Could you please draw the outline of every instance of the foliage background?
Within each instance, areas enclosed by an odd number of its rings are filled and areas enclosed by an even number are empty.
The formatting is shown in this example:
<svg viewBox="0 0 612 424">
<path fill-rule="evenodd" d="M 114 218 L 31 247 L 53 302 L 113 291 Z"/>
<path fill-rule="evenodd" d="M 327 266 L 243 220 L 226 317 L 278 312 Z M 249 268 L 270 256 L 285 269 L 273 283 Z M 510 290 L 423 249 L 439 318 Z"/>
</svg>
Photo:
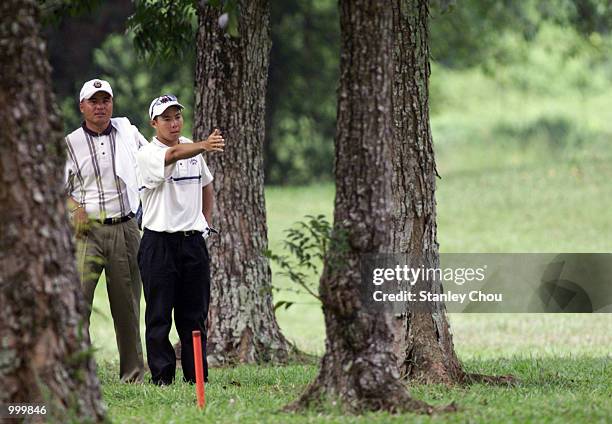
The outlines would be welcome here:
<svg viewBox="0 0 612 424">
<path fill-rule="evenodd" d="M 612 57 L 612 11 L 605 0 L 433 0 L 431 12 L 431 122 L 438 167 L 438 238 L 442 252 L 611 252 L 609 209 L 612 149 Z M 272 46 L 266 115 L 267 127 L 265 151 L 270 248 L 281 254 L 283 231 L 306 214 L 330 216 L 333 202 L 332 169 L 339 40 L 337 4 L 332 0 L 271 1 Z M 186 106 L 186 133 L 190 133 L 193 110 L 194 53 L 191 44 L 158 62 L 148 61 L 137 53 L 127 22 L 135 7 L 127 1 L 111 0 L 99 3 L 92 11 L 47 27 L 56 92 L 60 100 L 67 130 L 80 123 L 75 96 L 84 80 L 98 76 L 108 79 L 115 89 L 115 114 L 128 116 L 147 136 L 153 135 L 146 114 L 150 100 L 163 92 L 174 92 Z M 277 310 L 283 329 L 308 351 L 318 351 L 322 344 L 323 328 L 318 305 L 290 291 L 287 280 L 276 273 L 273 281 L 278 290 L 274 299 L 296 302 L 291 308 Z M 193 29 L 195 16 L 189 14 L 185 25 Z M 313 321 L 300 319 L 301 315 L 310 316 L 314 307 Z"/>
<path fill-rule="evenodd" d="M 432 0 L 431 39 L 432 73 L 430 84 L 431 123 L 438 167 L 438 240 L 442 252 L 611 252 L 612 166 L 612 33 L 612 13 L 606 0 Z M 574 315 L 463 314 L 450 316 L 458 357 L 474 372 L 517 375 L 524 383 L 518 388 L 480 386 L 452 389 L 433 387 L 414 387 L 415 396 L 440 405 L 456 401 L 462 409 L 452 416 L 409 417 L 417 422 L 608 422 L 610 417 L 610 363 L 612 314 Z M 285 230 L 307 214 L 331 217 L 334 193 L 332 179 L 339 36 L 337 5 L 334 0 L 271 0 L 272 46 L 266 117 L 266 195 L 270 248 L 280 254 Z M 186 106 L 187 134 L 192 126 L 194 47 L 186 45 L 173 60 L 151 63 L 138 56 L 125 23 L 134 9 L 129 1 L 107 0 L 89 13 L 47 27 L 55 87 L 68 130 L 80 124 L 76 96 L 83 81 L 98 76 L 109 79 L 115 91 L 115 114 L 128 116 L 147 136 L 152 135 L 146 114 L 150 100 L 164 92 L 174 92 Z M 207 415 L 217 422 L 287 422 L 287 416 L 274 412 L 294 398 L 316 374 L 316 364 L 283 367 L 247 367 L 213 370 Z M 118 422 L 197 421 L 192 387 L 180 384 L 165 389 L 120 385 L 117 381 L 117 354 L 103 278 L 95 296 L 92 336 L 111 417 Z M 272 263 L 275 301 L 291 301 L 292 307 L 275 312 L 285 335 L 304 351 L 320 355 L 324 348 L 324 325 L 320 305 L 312 298 L 299 293 Z M 290 418 L 305 422 L 352 422 L 356 419 L 334 411 Z M 360 422 L 405 422 L 406 417 L 371 414 Z"/>
<path fill-rule="evenodd" d="M 451 2 L 439 0 L 433 2 L 431 14 L 431 118 L 435 145 L 443 172 L 445 158 L 467 150 L 471 152 L 461 166 L 492 166 L 579 156 L 606 147 L 612 127 L 607 116 L 612 104 L 612 62 L 609 53 L 612 47 L 612 13 L 604 0 L 528 0 L 519 2 L 508 0 L 464 0 Z M 332 180 L 333 144 L 339 59 L 339 28 L 336 2 L 329 0 L 298 0 L 290 2 L 271 0 L 272 47 L 267 99 L 265 157 L 266 183 L 276 185 L 302 185 Z M 127 29 L 127 19 L 134 11 L 131 3 L 112 0 L 102 3 L 92 12 L 48 28 L 55 85 L 68 130 L 78 125 L 80 119 L 75 98 L 82 81 L 97 76 L 108 79 L 115 90 L 115 113 L 127 116 L 149 137 L 152 133 L 146 113 L 150 101 L 163 92 L 175 93 L 187 107 L 186 132 L 191 132 L 193 102 L 194 48 L 189 44 L 158 62 L 147 61 L 134 49 L 133 32 Z"/>
<path fill-rule="evenodd" d="M 612 11 L 605 0 L 436 0 L 432 2 L 430 27 L 432 67 L 430 86 L 431 123 L 440 178 L 437 191 L 439 240 L 442 252 L 612 251 L 607 236 L 612 228 L 607 216 L 612 153 L 612 58 Z M 265 158 L 271 249 L 281 254 L 283 230 L 309 213 L 330 215 L 333 198 L 332 174 L 339 36 L 337 4 L 332 0 L 271 1 L 272 46 L 267 100 Z M 153 135 L 146 114 L 150 100 L 164 92 L 176 93 L 186 107 L 186 134 L 192 129 L 194 54 L 191 44 L 155 63 L 138 54 L 134 46 L 134 33 L 126 26 L 135 6 L 119 0 L 100 2 L 92 11 L 47 27 L 55 87 L 63 109 L 67 131 L 80 123 L 75 96 L 83 81 L 98 75 L 109 80 L 115 89 L 115 114 L 128 116 L 147 136 Z M 285 292 L 286 297 L 297 304 L 285 313 L 297 318 L 301 300 Z M 184 24 L 193 29 L 195 16 L 189 11 Z M 276 288 L 288 285 L 280 275 L 274 275 Z M 187 8 L 191 2 L 178 2 Z"/>
</svg>

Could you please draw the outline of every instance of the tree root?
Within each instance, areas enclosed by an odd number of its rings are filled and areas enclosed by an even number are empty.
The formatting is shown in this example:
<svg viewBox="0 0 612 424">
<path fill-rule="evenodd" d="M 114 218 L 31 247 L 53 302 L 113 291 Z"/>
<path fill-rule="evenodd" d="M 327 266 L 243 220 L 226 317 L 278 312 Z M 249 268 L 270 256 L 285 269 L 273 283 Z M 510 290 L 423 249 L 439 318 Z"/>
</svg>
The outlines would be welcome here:
<svg viewBox="0 0 612 424">
<path fill-rule="evenodd" d="M 365 392 L 351 388 L 348 392 L 345 387 L 340 387 L 334 384 L 321 385 L 320 380 L 318 379 L 309 386 L 299 399 L 285 406 L 281 412 L 294 413 L 301 413 L 311 409 L 322 412 L 330 409 L 339 408 L 343 413 L 358 414 L 369 412 L 385 411 L 393 414 L 406 413 L 413 413 L 429 415 L 444 413 L 455 412 L 459 409 L 453 401 L 450 405 L 437 406 L 431 405 L 423 401 L 412 398 L 407 390 L 399 381 L 389 384 L 381 384 L 376 391 Z M 339 390 L 343 393 L 338 395 Z"/>
<path fill-rule="evenodd" d="M 521 381 L 512 375 L 507 375 L 497 376 L 487 375 L 475 373 L 465 373 L 463 379 L 464 380 L 460 383 L 465 385 L 483 383 L 481 384 L 497 385 L 517 386 Z"/>
</svg>

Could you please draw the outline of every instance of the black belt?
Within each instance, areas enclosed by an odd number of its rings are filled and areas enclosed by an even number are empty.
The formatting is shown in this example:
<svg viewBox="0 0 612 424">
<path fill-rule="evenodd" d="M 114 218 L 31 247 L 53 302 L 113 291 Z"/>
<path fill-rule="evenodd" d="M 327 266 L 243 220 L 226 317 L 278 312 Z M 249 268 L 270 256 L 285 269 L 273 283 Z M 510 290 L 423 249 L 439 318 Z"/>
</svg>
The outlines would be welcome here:
<svg viewBox="0 0 612 424">
<path fill-rule="evenodd" d="M 122 217 L 111 218 L 107 218 L 101 221 L 103 225 L 113 225 L 121 223 L 126 222 L 133 218 L 135 214 L 131 212 L 127 215 Z"/>
<path fill-rule="evenodd" d="M 202 231 L 192 230 L 185 231 L 167 232 L 160 232 L 151 230 L 145 227 L 144 231 L 159 235 L 167 236 L 169 237 L 178 236 L 182 236 L 187 237 L 195 235 L 202 235 Z"/>
<path fill-rule="evenodd" d="M 181 234 L 186 237 L 193 235 L 201 235 L 202 233 L 201 231 L 191 230 L 187 231 L 179 231 L 178 234 Z"/>
</svg>

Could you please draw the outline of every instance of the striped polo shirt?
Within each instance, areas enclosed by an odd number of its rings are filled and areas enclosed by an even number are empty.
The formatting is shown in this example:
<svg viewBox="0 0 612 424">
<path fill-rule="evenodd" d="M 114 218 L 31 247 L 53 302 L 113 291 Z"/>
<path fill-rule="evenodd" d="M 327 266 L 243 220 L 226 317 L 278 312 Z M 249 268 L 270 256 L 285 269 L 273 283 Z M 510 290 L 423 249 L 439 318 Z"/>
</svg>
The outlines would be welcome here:
<svg viewBox="0 0 612 424">
<path fill-rule="evenodd" d="M 117 130 L 112 123 L 101 133 L 92 132 L 83 122 L 81 127 L 66 136 L 67 158 L 65 171 L 66 189 L 69 195 L 76 201 L 84 206 L 87 213 L 91 218 L 96 219 L 114 218 L 128 215 L 131 211 L 125 184 L 123 180 L 117 176 L 116 164 L 118 159 L 116 154 Z M 143 136 L 135 130 L 134 141 L 138 147 L 147 143 Z"/>
</svg>

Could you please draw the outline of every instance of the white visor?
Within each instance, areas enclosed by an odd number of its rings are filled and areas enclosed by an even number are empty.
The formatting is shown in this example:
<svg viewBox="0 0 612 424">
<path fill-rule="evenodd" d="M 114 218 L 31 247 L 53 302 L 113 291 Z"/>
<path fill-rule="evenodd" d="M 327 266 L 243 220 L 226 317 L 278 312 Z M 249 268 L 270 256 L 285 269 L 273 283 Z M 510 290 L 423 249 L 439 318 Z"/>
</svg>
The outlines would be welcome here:
<svg viewBox="0 0 612 424">
<path fill-rule="evenodd" d="M 149 113 L 150 119 L 154 119 L 156 117 L 160 115 L 168 108 L 172 106 L 176 106 L 181 109 L 185 109 L 183 105 L 179 103 L 177 97 L 171 94 L 167 94 L 159 97 L 153 100 L 150 105 L 149 109 Z"/>
</svg>

